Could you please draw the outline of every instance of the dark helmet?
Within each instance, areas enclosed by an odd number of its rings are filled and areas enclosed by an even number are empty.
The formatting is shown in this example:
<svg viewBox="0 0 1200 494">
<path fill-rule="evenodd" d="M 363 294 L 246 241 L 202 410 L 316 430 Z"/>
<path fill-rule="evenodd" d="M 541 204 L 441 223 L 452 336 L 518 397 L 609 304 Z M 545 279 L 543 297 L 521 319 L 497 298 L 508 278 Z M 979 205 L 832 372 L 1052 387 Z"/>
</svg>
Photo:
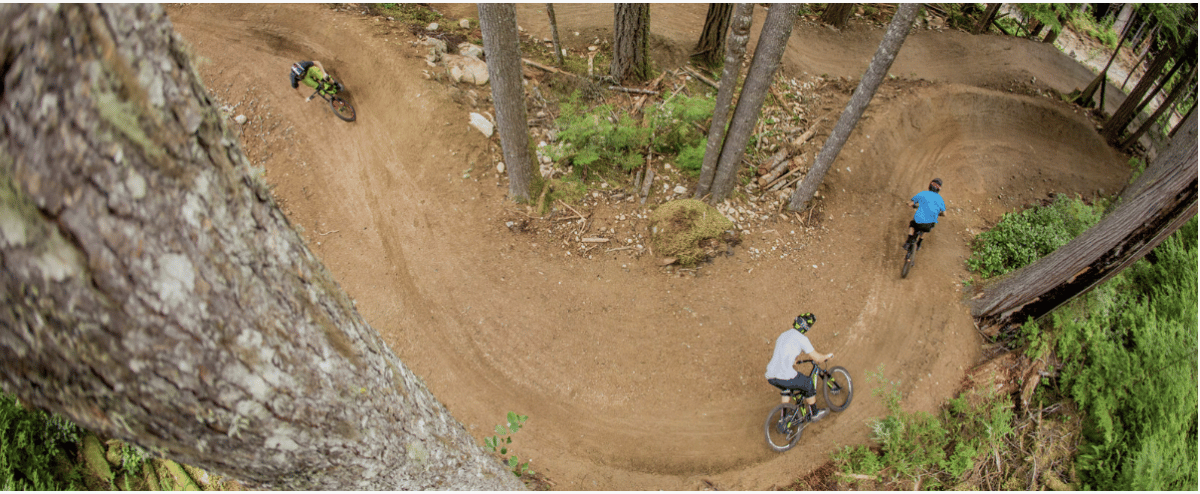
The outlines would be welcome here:
<svg viewBox="0 0 1200 494">
<path fill-rule="evenodd" d="M 303 78 L 305 71 L 299 62 L 295 62 L 292 66 L 291 70 L 293 75 L 297 78 Z"/>
<path fill-rule="evenodd" d="M 943 183 L 940 178 L 935 178 L 931 180 L 929 187 L 929 191 L 939 192 L 942 187 Z"/>
<path fill-rule="evenodd" d="M 793 324 L 793 328 L 801 332 L 802 334 L 807 332 L 816 321 L 815 315 L 811 313 L 804 313 L 798 316 L 797 316 Z"/>
</svg>

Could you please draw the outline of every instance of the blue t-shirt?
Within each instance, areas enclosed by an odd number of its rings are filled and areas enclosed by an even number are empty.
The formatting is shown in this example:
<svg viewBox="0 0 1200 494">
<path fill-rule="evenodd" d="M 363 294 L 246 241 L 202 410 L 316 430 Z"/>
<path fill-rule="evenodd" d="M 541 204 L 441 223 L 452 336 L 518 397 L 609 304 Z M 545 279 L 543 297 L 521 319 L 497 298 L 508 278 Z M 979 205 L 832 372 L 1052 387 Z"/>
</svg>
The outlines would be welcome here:
<svg viewBox="0 0 1200 494">
<path fill-rule="evenodd" d="M 939 214 L 946 210 L 944 201 L 938 193 L 926 190 L 916 194 L 911 200 L 917 204 L 917 210 L 914 215 L 913 221 L 920 224 L 929 223 L 937 223 Z"/>
</svg>

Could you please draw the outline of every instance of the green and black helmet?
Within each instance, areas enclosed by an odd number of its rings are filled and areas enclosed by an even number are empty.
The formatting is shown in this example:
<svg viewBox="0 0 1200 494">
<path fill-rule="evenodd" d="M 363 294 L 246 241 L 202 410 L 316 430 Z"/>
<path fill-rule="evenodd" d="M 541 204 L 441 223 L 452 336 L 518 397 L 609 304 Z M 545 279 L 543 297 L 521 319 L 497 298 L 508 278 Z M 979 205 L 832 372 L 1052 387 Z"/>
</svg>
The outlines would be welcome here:
<svg viewBox="0 0 1200 494">
<path fill-rule="evenodd" d="M 815 316 L 811 313 L 804 313 L 797 316 L 793 324 L 793 328 L 804 334 L 815 324 L 816 320 Z"/>
</svg>

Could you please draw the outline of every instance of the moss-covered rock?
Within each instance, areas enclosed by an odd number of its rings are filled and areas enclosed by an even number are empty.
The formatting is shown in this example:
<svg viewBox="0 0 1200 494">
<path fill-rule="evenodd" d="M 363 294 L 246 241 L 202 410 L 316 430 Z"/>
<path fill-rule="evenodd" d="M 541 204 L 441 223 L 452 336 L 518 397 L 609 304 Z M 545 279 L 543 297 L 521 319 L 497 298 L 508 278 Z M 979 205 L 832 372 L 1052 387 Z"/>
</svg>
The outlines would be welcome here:
<svg viewBox="0 0 1200 494">
<path fill-rule="evenodd" d="M 692 199 L 685 199 L 664 203 L 650 214 L 651 243 L 657 256 L 677 259 L 680 265 L 690 267 L 710 257 L 718 251 L 722 243 L 731 241 L 735 238 L 732 232 L 733 223 L 713 207 L 701 201 Z"/>
<path fill-rule="evenodd" d="M 171 460 L 159 459 L 150 460 L 158 476 L 160 487 L 164 490 L 174 490 L 197 491 L 201 490 L 188 473 L 177 463 Z"/>
<path fill-rule="evenodd" d="M 90 490 L 112 490 L 113 472 L 106 457 L 107 449 L 94 434 L 88 434 L 83 437 L 82 451 L 84 470 L 83 475 L 85 483 Z"/>
</svg>

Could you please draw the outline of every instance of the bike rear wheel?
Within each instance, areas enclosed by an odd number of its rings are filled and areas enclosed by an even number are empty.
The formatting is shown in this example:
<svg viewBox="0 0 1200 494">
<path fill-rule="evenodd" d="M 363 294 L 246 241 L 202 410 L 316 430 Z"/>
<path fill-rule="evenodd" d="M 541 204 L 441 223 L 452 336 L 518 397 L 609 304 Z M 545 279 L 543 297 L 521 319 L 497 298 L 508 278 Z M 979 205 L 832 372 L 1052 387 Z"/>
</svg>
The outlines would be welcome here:
<svg viewBox="0 0 1200 494">
<path fill-rule="evenodd" d="M 831 411 L 836 412 L 840 412 L 846 409 L 851 403 L 853 396 L 853 386 L 851 378 L 847 370 L 844 367 L 836 366 L 829 370 L 829 377 L 824 379 L 823 394 L 824 398 Z"/>
<path fill-rule="evenodd" d="M 769 414 L 764 424 L 764 430 L 768 444 L 775 452 L 783 452 L 789 450 L 797 444 L 804 428 L 807 424 L 798 406 L 791 403 L 777 405 Z"/>
<path fill-rule="evenodd" d="M 341 119 L 348 122 L 353 122 L 356 117 L 354 108 L 346 101 L 338 96 L 334 95 L 329 98 L 330 105 L 336 116 Z"/>
</svg>

